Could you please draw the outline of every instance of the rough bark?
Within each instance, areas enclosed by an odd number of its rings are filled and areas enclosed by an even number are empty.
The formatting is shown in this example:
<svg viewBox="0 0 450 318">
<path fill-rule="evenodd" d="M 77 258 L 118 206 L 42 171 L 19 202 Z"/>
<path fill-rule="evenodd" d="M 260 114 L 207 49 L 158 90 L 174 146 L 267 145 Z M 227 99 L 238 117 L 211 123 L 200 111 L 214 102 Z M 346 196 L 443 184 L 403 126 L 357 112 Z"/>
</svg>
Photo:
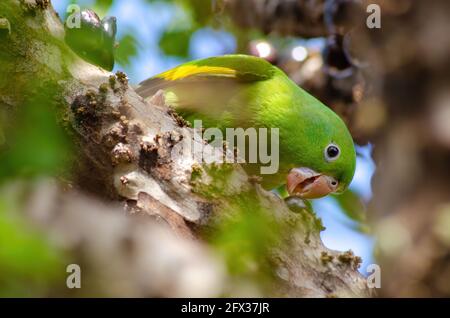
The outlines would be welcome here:
<svg viewBox="0 0 450 318">
<path fill-rule="evenodd" d="M 143 247 L 134 252 L 141 253 L 136 262 L 138 268 L 147 270 L 136 272 L 150 281 L 158 277 L 165 282 L 160 285 L 145 285 L 137 278 L 127 282 L 126 294 L 148 296 L 161 295 L 158 291 L 172 275 L 172 271 L 158 271 L 159 265 L 151 261 L 160 249 L 172 249 L 173 253 L 168 258 L 168 263 L 195 249 L 206 249 L 202 235 L 204 229 L 211 228 L 237 205 L 236 197 L 254 201 L 267 213 L 272 215 L 289 230 L 282 233 L 277 245 L 270 252 L 275 271 L 274 289 L 267 295 L 320 297 L 371 296 L 365 280 L 357 271 L 359 259 L 348 253 L 328 250 L 322 243 L 319 235 L 321 227 L 314 215 L 304 213 L 293 213 L 280 198 L 250 180 L 239 165 L 227 166 L 204 166 L 185 155 L 173 156 L 186 143 L 195 142 L 193 132 L 174 112 L 165 106 L 162 95 L 158 94 L 148 104 L 133 91 L 124 73 L 112 74 L 80 59 L 65 45 L 63 25 L 48 1 L 20 0 L 8 0 L 0 2 L 0 16 L 9 22 L 11 32 L 2 32 L 0 49 L 5 67 L 1 75 L 15 80 L 1 83 L 0 96 L 2 106 L 13 111 L 19 107 L 25 96 L 34 93 L 27 90 L 28 82 L 40 83 L 42 89 L 51 84 L 60 120 L 70 131 L 78 150 L 73 184 L 78 189 L 105 201 L 126 204 L 129 215 L 123 218 L 105 208 L 97 214 L 75 213 L 70 202 L 62 206 L 57 214 L 62 220 L 69 218 L 73 235 L 82 235 L 94 246 L 98 237 L 94 233 L 111 223 L 120 228 L 123 235 L 135 236 L 136 214 L 147 214 L 155 216 L 169 226 L 179 242 L 159 239 L 157 226 L 139 224 L 140 231 L 147 231 L 145 241 L 152 246 L 153 255 Z M 99 256 L 95 253 L 80 252 L 80 246 L 68 244 L 67 249 L 80 259 L 86 258 L 94 275 L 107 276 L 106 280 L 116 276 L 103 270 L 102 265 L 125 261 L 125 256 L 117 251 L 118 244 L 111 243 L 110 251 Z M 216 277 L 214 288 L 195 292 L 181 287 L 162 295 L 213 296 L 237 293 L 219 278 L 221 271 L 215 261 L 198 261 Z M 63 230 L 65 221 L 40 223 L 45 230 L 63 239 L 68 234 Z M 116 231 L 108 229 L 101 231 L 103 241 L 119 242 Z M 97 222 L 89 223 L 86 219 L 95 215 Z M 84 209 L 91 212 L 96 209 L 87 205 Z M 105 292 L 109 287 L 104 286 L 97 293 Z M 87 233 L 86 222 L 90 225 L 91 234 Z M 186 257 L 192 261 L 195 254 Z M 120 265 L 112 273 L 119 271 Z"/>
</svg>

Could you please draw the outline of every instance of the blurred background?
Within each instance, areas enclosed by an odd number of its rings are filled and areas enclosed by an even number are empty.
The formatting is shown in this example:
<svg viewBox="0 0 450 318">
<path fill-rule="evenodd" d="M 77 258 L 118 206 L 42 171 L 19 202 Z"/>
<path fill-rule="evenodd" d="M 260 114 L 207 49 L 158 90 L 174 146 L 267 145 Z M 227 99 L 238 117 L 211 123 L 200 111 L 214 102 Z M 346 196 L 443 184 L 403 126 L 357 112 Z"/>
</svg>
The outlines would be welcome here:
<svg viewBox="0 0 450 318">
<path fill-rule="evenodd" d="M 134 84 L 186 61 L 230 53 L 252 54 L 266 59 L 284 70 L 293 80 L 334 110 L 345 120 L 354 138 L 358 155 L 356 174 L 349 191 L 342 195 L 313 201 L 313 207 L 327 229 L 320 234 L 327 248 L 345 251 L 350 249 L 363 260 L 359 271 L 365 276 L 368 264 L 377 263 L 382 269 L 380 296 L 392 297 L 413 296 L 450 296 L 450 90 L 450 38 L 449 1 L 439 0 L 431 2 L 407 0 L 392 1 L 324 0 L 99 0 L 59 0 L 51 2 L 62 19 L 66 18 L 68 5 L 73 3 L 95 10 L 101 18 L 108 15 L 115 16 L 118 21 L 118 41 L 115 70 L 123 70 Z M 28 268 L 41 265 L 50 270 L 65 257 L 53 255 L 53 251 L 34 237 L 25 237 L 0 218 L 0 243 L 11 242 L 11 237 L 17 237 L 17 246 L 30 244 L 37 261 L 29 265 L 24 254 L 21 267 L 7 262 L 8 251 L 0 250 L 0 271 L 27 273 L 41 270 Z M 47 143 L 44 135 L 41 147 L 48 147 L 48 158 L 42 162 L 23 162 L 16 158 L 30 158 L 29 154 L 20 152 L 1 156 L 0 178 L 14 177 L 14 171 L 22 171 L 23 166 L 33 166 L 36 172 L 55 173 L 52 168 L 61 164 L 60 153 L 66 151 L 64 138 Z M 369 29 L 366 24 L 369 3 L 377 3 L 381 11 L 381 28 Z M 11 294 L 12 287 L 22 290 L 0 275 L 0 292 Z M 3 194 L 0 199 L 0 209 L 10 208 L 11 197 Z M 36 120 L 32 112 L 20 119 L 25 123 Z M 32 278 L 37 281 L 52 275 L 45 273 Z M 52 128 L 47 128 L 46 136 L 56 136 Z M 19 141 L 27 136 L 25 131 L 17 137 Z"/>
</svg>

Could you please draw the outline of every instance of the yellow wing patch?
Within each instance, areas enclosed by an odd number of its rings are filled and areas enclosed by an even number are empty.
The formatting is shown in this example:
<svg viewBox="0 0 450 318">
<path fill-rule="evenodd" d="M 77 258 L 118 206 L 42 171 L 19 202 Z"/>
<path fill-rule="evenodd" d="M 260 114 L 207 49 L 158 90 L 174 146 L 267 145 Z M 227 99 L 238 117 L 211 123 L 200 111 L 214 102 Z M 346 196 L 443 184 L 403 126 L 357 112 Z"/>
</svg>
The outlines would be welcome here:
<svg viewBox="0 0 450 318">
<path fill-rule="evenodd" d="M 160 74 L 155 77 L 162 78 L 166 80 L 173 81 L 185 78 L 194 75 L 203 75 L 201 74 L 209 75 L 226 76 L 231 77 L 235 77 L 237 73 L 236 70 L 230 68 L 214 66 L 207 66 L 187 65 L 183 65 L 167 71 Z"/>
</svg>

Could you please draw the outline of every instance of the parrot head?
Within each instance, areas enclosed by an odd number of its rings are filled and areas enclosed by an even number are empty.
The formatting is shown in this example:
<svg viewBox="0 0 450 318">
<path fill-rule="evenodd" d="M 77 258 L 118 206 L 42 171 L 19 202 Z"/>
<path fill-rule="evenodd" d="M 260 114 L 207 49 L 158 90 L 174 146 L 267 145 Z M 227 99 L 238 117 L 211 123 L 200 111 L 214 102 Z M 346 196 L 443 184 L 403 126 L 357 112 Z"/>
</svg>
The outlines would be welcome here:
<svg viewBox="0 0 450 318">
<path fill-rule="evenodd" d="M 293 145 L 293 161 L 295 165 L 288 171 L 286 184 L 288 193 L 292 196 L 308 199 L 319 198 L 331 193 L 340 193 L 346 190 L 354 175 L 356 163 L 356 155 L 353 140 L 345 124 L 339 116 L 312 96 L 305 93 L 300 100 L 304 107 L 296 107 L 297 111 L 293 116 L 299 116 L 302 120 L 295 121 L 294 126 L 290 127 L 288 135 L 292 141 L 288 144 Z"/>
</svg>

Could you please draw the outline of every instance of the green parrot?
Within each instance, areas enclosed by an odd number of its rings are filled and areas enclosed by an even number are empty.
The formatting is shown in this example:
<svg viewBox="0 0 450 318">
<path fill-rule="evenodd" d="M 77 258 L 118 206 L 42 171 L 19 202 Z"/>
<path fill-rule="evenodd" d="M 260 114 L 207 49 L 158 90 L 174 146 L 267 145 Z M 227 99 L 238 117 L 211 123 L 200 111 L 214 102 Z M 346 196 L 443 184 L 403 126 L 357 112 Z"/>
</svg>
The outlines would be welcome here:
<svg viewBox="0 0 450 318">
<path fill-rule="evenodd" d="M 289 195 L 307 199 L 319 198 L 331 193 L 341 193 L 348 187 L 354 175 L 356 158 L 353 140 L 344 122 L 330 109 L 297 85 L 282 71 L 265 60 L 257 57 L 245 55 L 225 55 L 188 62 L 151 78 L 140 83 L 137 92 L 144 98 L 149 98 L 159 90 L 163 90 L 167 103 L 175 108 L 187 120 L 201 119 L 205 127 L 216 127 L 221 129 L 232 127 L 278 128 L 279 136 L 279 168 L 277 173 L 269 175 L 262 175 L 262 186 L 270 190 L 285 184 Z M 251 174 L 258 174 L 258 164 L 247 164 L 243 167 Z"/>
</svg>

